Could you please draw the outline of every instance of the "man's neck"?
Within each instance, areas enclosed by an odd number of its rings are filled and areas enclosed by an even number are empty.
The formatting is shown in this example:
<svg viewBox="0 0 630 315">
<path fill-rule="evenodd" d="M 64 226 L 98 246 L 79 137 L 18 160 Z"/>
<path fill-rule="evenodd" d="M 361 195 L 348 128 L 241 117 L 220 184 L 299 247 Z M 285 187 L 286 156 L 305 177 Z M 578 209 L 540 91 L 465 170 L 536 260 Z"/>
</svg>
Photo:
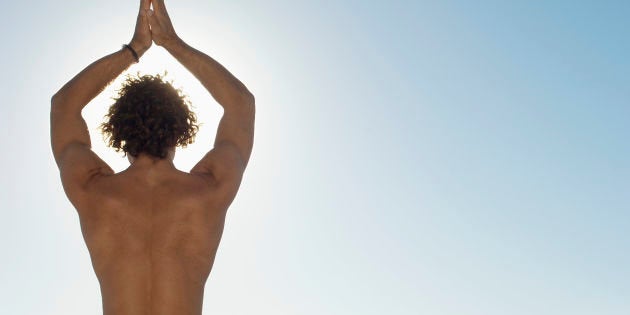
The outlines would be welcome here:
<svg viewBox="0 0 630 315">
<path fill-rule="evenodd" d="M 161 158 L 150 156 L 145 154 L 141 154 L 135 157 L 132 157 L 129 159 L 131 164 L 128 169 L 175 169 L 173 162 L 173 156 L 169 154 L 166 158 Z"/>
</svg>

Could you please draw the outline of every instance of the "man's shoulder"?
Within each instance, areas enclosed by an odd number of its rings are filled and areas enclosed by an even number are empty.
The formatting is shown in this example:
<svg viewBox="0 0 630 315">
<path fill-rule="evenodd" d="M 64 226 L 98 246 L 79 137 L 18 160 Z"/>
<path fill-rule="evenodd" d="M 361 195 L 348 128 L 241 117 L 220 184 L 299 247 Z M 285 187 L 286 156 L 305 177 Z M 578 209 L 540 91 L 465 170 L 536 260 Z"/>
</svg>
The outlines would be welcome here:
<svg viewBox="0 0 630 315">
<path fill-rule="evenodd" d="M 112 199 L 117 200 L 123 200 L 149 198 L 166 202 L 182 200 L 205 202 L 212 200 L 228 198 L 232 194 L 230 184 L 218 181 L 210 174 L 190 173 L 178 170 L 166 173 L 149 175 L 140 173 L 122 172 L 111 174 L 102 174 L 94 178 L 86 190 L 86 197 L 92 200 Z"/>
</svg>

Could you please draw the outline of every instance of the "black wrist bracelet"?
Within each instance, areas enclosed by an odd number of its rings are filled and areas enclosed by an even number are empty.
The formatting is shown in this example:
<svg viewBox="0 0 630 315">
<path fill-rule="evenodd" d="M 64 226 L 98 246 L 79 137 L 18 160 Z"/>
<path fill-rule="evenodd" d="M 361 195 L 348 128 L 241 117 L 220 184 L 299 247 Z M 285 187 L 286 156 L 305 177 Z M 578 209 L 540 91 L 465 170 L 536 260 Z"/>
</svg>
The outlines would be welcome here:
<svg viewBox="0 0 630 315">
<path fill-rule="evenodd" d="M 135 58 L 137 64 L 139 61 L 139 57 L 135 50 L 129 45 L 124 43 L 123 48 L 128 48 L 126 49 L 130 50 L 133 55 L 134 59 Z"/>
</svg>

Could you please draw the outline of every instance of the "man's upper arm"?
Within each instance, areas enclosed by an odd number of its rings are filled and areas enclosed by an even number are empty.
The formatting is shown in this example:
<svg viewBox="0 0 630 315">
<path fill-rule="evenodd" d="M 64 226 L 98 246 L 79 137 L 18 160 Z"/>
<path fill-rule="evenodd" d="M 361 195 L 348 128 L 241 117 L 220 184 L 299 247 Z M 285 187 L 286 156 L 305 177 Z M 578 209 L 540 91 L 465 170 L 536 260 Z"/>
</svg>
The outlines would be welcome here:
<svg viewBox="0 0 630 315">
<path fill-rule="evenodd" d="M 190 173 L 210 173 L 218 180 L 223 180 L 231 178 L 240 177 L 244 171 L 251 155 L 253 145 L 255 113 L 255 108 L 253 96 L 251 102 L 245 103 L 239 106 L 225 107 L 223 116 L 220 121 L 215 139 L 214 148 L 205 155 L 192 169 Z"/>
<path fill-rule="evenodd" d="M 113 170 L 92 151 L 89 134 L 86 123 L 81 116 L 80 111 L 68 110 L 64 109 L 63 105 L 53 100 L 51 111 L 51 143 L 54 157 L 60 171 L 63 184 L 69 194 L 84 186 L 95 174 L 113 174 Z"/>
</svg>

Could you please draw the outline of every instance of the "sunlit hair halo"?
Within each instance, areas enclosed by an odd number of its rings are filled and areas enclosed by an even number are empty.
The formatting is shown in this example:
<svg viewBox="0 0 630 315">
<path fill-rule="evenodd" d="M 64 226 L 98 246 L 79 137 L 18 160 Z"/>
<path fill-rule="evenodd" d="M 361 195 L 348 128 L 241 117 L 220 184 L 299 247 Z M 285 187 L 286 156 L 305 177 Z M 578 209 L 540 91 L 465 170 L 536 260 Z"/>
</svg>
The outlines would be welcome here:
<svg viewBox="0 0 630 315">
<path fill-rule="evenodd" d="M 106 142 L 118 152 L 122 150 L 127 155 L 137 156 L 142 153 L 161 158 L 165 158 L 170 148 L 175 146 L 184 147 L 193 142 L 198 129 L 196 115 L 191 110 L 191 105 L 188 99 L 180 90 L 173 87 L 171 82 L 165 82 L 163 79 L 165 75 L 141 75 L 139 73 L 135 76 L 128 75 L 123 85 L 105 117 L 105 121 L 99 126 Z"/>
</svg>

